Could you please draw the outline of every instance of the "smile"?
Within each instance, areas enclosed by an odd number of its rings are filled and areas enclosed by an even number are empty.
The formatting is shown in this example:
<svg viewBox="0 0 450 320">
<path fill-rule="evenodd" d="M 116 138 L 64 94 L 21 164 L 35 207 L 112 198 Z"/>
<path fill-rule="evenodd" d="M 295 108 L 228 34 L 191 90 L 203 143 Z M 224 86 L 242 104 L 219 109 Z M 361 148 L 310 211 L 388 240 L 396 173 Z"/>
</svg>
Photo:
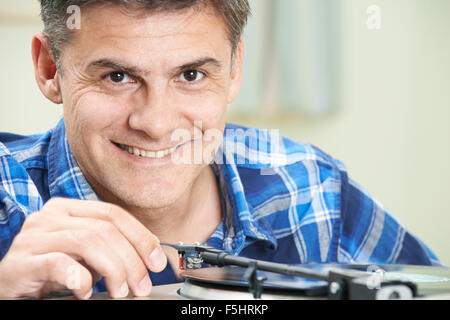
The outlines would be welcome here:
<svg viewBox="0 0 450 320">
<path fill-rule="evenodd" d="M 133 155 L 142 157 L 159 159 L 164 157 L 172 153 L 176 150 L 178 146 L 173 147 L 169 149 L 162 150 L 156 151 L 152 151 L 141 149 L 136 147 L 119 144 L 117 144 L 121 149 Z"/>
</svg>

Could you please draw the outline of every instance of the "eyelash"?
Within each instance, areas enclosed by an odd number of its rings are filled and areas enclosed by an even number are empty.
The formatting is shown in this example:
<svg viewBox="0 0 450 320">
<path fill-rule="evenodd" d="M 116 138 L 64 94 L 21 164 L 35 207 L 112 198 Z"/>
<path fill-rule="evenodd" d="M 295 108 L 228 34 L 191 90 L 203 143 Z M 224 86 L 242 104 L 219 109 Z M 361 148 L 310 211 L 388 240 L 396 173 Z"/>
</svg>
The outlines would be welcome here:
<svg viewBox="0 0 450 320">
<path fill-rule="evenodd" d="M 122 85 L 130 83 L 141 82 L 143 81 L 138 77 L 134 76 L 133 76 L 128 73 L 127 72 L 118 70 L 119 71 L 115 71 L 109 72 L 102 76 L 102 80 L 107 80 L 114 85 Z M 177 80 L 178 79 L 184 75 L 185 73 L 194 71 L 198 73 L 198 74 L 202 76 L 200 80 L 192 81 L 193 82 L 188 81 L 184 81 L 180 80 L 183 84 L 190 86 L 194 86 L 199 84 L 201 82 L 208 76 L 207 73 L 202 71 L 193 69 L 194 70 L 189 70 L 183 71 L 177 76 Z M 130 77 L 131 81 L 125 83 L 121 82 L 115 82 L 107 78 L 115 74 L 121 74 L 126 77 Z"/>
<path fill-rule="evenodd" d="M 104 80 L 107 80 L 114 84 L 115 85 L 123 85 L 124 83 L 122 82 L 115 82 L 108 78 L 115 74 L 121 74 L 125 77 L 131 78 L 129 79 L 131 80 L 125 83 L 134 83 L 139 79 L 131 75 L 126 72 L 122 71 L 112 71 L 114 72 L 110 72 L 102 76 L 103 81 Z"/>
</svg>

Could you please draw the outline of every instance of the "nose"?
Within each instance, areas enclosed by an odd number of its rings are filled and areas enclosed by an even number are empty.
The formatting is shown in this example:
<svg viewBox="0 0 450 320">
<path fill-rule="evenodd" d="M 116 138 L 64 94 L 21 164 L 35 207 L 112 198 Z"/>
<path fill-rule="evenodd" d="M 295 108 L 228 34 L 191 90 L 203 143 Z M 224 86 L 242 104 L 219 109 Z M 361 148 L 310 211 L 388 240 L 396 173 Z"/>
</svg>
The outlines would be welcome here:
<svg viewBox="0 0 450 320">
<path fill-rule="evenodd" d="M 133 129 L 143 132 L 153 140 L 157 140 L 169 135 L 177 126 L 178 117 L 177 105 L 169 87 L 162 85 L 155 85 L 151 87 L 148 87 L 138 100 L 137 105 L 135 105 L 129 119 L 129 126 Z"/>
</svg>

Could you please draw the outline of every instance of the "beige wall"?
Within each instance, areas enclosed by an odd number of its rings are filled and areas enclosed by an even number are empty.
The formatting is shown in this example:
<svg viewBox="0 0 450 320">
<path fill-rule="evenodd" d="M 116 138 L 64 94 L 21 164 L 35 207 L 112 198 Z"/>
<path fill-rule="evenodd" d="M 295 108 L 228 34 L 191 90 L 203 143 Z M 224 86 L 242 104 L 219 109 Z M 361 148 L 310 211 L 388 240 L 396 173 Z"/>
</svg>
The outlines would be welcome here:
<svg viewBox="0 0 450 320">
<path fill-rule="evenodd" d="M 446 264 L 450 264 L 450 127 L 447 123 L 450 119 L 450 18 L 450 0 L 372 0 L 342 0 L 342 32 L 341 73 L 339 109 L 325 118 L 282 121 L 270 121 L 259 119 L 239 119 L 232 115 L 232 121 L 268 128 L 280 128 L 282 133 L 293 138 L 311 142 L 346 163 L 351 176 L 365 187 L 377 198 L 411 231 L 427 243 Z M 0 4 L 0 35 L 2 42 L 0 53 L 0 94 L 0 131 L 11 131 L 25 134 L 45 131 L 55 125 L 62 113 L 61 108 L 45 100 L 35 84 L 30 53 L 30 40 L 33 33 L 41 29 L 33 7 L 24 19 L 20 14 L 5 14 L 6 8 L 3 0 Z M 374 3 L 382 9 L 381 30 L 369 31 L 366 26 L 366 8 Z"/>
</svg>

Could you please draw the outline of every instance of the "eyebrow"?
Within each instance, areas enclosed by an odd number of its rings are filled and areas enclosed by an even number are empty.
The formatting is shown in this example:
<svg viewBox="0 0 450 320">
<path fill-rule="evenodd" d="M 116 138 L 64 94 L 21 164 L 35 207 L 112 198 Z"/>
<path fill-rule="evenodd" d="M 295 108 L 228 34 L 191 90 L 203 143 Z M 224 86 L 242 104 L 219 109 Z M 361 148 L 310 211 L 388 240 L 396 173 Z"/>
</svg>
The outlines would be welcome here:
<svg viewBox="0 0 450 320">
<path fill-rule="evenodd" d="M 217 60 L 213 58 L 201 58 L 191 62 L 183 65 L 177 68 L 174 68 L 179 72 L 185 71 L 187 70 L 196 69 L 206 65 L 210 65 L 214 68 L 219 70 L 222 69 L 222 64 Z"/>
<path fill-rule="evenodd" d="M 132 75 L 144 75 L 150 72 L 143 70 L 138 67 L 130 65 L 126 65 L 118 61 L 111 59 L 99 59 L 89 64 L 86 70 L 88 71 L 92 69 L 103 69 L 105 68 L 122 71 Z M 209 57 L 200 58 L 182 65 L 174 68 L 169 72 L 171 75 L 180 73 L 184 71 L 187 71 L 210 65 L 213 68 L 218 70 L 222 69 L 222 64 L 217 60 L 213 58 Z"/>
</svg>

